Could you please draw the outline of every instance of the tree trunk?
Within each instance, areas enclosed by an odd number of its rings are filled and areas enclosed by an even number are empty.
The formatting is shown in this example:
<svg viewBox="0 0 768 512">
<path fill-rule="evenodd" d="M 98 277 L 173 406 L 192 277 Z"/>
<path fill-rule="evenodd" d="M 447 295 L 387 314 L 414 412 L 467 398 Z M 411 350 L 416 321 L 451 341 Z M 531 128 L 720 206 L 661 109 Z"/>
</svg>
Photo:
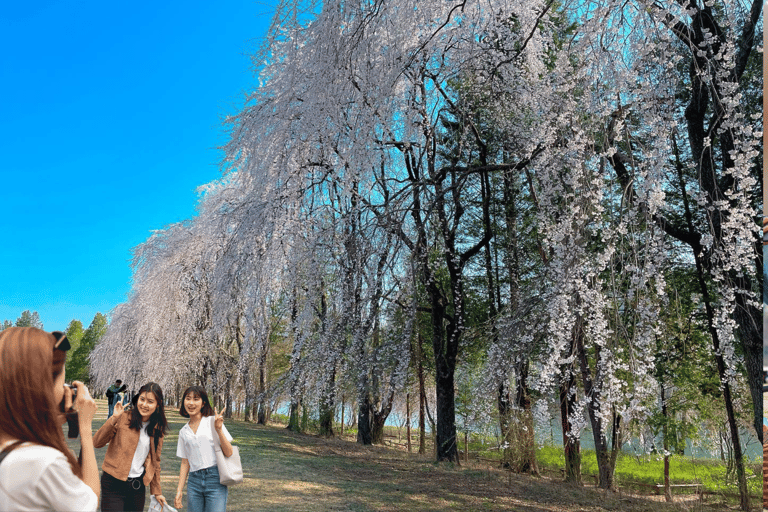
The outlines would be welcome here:
<svg viewBox="0 0 768 512">
<path fill-rule="evenodd" d="M 377 444 L 381 445 L 384 444 L 384 428 L 387 416 L 387 415 L 379 413 L 375 411 L 372 417 L 372 426 L 371 430 L 372 436 L 372 444 Z"/>
<path fill-rule="evenodd" d="M 426 286 L 431 299 L 433 347 L 435 358 L 436 414 L 436 427 L 435 438 L 436 460 L 459 463 L 455 417 L 455 380 L 454 376 L 456 364 L 457 335 L 454 321 L 447 321 L 444 299 L 436 283 L 431 282 Z M 444 326 L 447 322 L 449 326 L 447 332 Z"/>
<path fill-rule="evenodd" d="M 268 410 L 267 381 L 268 345 L 269 341 L 267 338 L 259 354 L 259 398 L 257 418 L 257 423 L 263 425 L 267 423 Z"/>
<path fill-rule="evenodd" d="M 318 435 L 325 437 L 334 437 L 333 422 L 334 410 L 327 402 L 321 406 L 319 418 L 319 428 Z"/>
<path fill-rule="evenodd" d="M 436 367 L 436 390 L 437 394 L 436 413 L 436 461 L 442 461 L 459 462 L 455 421 L 455 399 L 454 376 L 454 367 L 438 360 Z"/>
<path fill-rule="evenodd" d="M 527 379 L 529 368 L 529 361 L 527 356 L 521 355 L 517 365 L 517 370 L 518 378 L 516 384 L 515 406 L 518 411 L 521 411 L 520 417 L 523 427 L 521 431 L 520 461 L 517 468 L 518 472 L 526 472 L 535 475 L 539 475 L 536 457 L 535 433 L 529 389 L 527 385 Z"/>
<path fill-rule="evenodd" d="M 371 445 L 373 442 L 373 437 L 371 413 L 371 407 L 369 395 L 367 393 L 359 400 L 358 411 L 358 424 L 357 443 L 365 445 Z"/>
<path fill-rule="evenodd" d="M 499 417 L 499 423 L 501 439 L 507 439 L 509 429 L 510 413 L 511 415 L 510 406 L 510 394 L 508 385 L 505 378 L 499 385 L 497 391 L 497 405 Z"/>
<path fill-rule="evenodd" d="M 611 468 L 609 451 L 602 421 L 600 414 L 601 403 L 600 374 L 600 350 L 596 347 L 596 361 L 595 365 L 597 374 L 593 380 L 588 359 L 584 345 L 583 320 L 579 314 L 574 328 L 575 332 L 574 337 L 577 354 L 580 364 L 585 395 L 590 398 L 587 409 L 592 428 L 599 476 L 599 488 L 604 489 L 613 489 L 613 472 Z"/>
<path fill-rule="evenodd" d="M 622 418 L 620 414 L 616 412 L 615 408 L 614 406 L 612 413 L 612 434 L 611 441 L 610 464 L 611 475 L 615 473 L 616 462 L 622 446 L 623 445 L 621 424 Z"/>
<path fill-rule="evenodd" d="M 747 301 L 745 294 L 738 293 L 736 297 L 737 308 L 735 313 L 735 317 L 741 335 L 739 339 L 743 347 L 748 382 L 753 405 L 753 426 L 761 443 L 764 442 L 763 433 L 762 387 L 763 377 L 762 368 L 763 362 L 762 347 L 763 343 L 762 328 L 759 322 L 762 317 L 760 310 L 752 304 Z M 752 289 L 752 283 L 745 275 L 738 279 L 741 289 L 748 290 Z M 756 258 L 759 275 L 763 272 L 761 258 Z M 762 248 L 757 242 L 756 247 L 756 254 L 762 255 Z"/>
<path fill-rule="evenodd" d="M 268 420 L 270 413 L 268 402 L 265 400 L 261 400 L 258 405 L 257 416 L 257 423 L 262 425 L 266 425 L 269 420 Z"/>
<path fill-rule="evenodd" d="M 292 291 L 291 310 L 291 324 L 293 343 L 293 352 L 291 356 L 291 362 L 292 366 L 297 363 L 300 358 L 300 336 L 296 326 L 298 314 L 298 301 L 297 296 L 298 292 L 295 286 Z M 301 428 L 298 415 L 300 403 L 299 394 L 299 385 L 295 377 L 291 383 L 290 396 L 291 402 L 290 407 L 289 420 L 287 429 L 296 432 L 301 432 Z"/>
<path fill-rule="evenodd" d="M 294 432 L 301 432 L 299 417 L 299 409 L 300 403 L 296 401 L 291 401 L 290 408 L 289 416 L 289 420 L 288 424 L 286 428 Z"/>
<path fill-rule="evenodd" d="M 425 410 L 426 393 L 425 386 L 425 381 L 423 365 L 422 339 L 420 333 L 417 333 L 417 348 L 418 352 L 417 361 L 417 369 L 419 385 L 419 444 L 418 453 L 424 456 L 426 448 L 426 436 L 425 429 L 426 425 Z"/>
<path fill-rule="evenodd" d="M 326 382 L 324 391 L 320 401 L 319 428 L 319 436 L 334 437 L 333 425 L 333 421 L 335 413 L 335 384 L 336 368 L 334 367 L 330 373 Z"/>
<path fill-rule="evenodd" d="M 720 337 L 716 327 L 716 314 L 712 305 L 710 292 L 701 258 L 700 251 L 694 251 L 694 258 L 697 270 L 700 288 L 702 293 L 708 324 L 708 328 L 713 344 L 716 365 L 722 389 L 723 396 L 733 449 L 733 459 L 736 469 L 740 498 L 740 504 L 741 510 L 748 511 L 750 508 L 743 454 L 736 415 L 734 410 L 729 377 L 727 376 L 725 360 L 721 351 Z"/>
<path fill-rule="evenodd" d="M 408 453 L 412 453 L 411 436 L 411 424 L 410 401 L 410 393 L 406 393 L 406 425 L 407 445 Z"/>
<path fill-rule="evenodd" d="M 226 388 L 225 401 L 225 405 L 224 418 L 232 418 L 232 395 L 229 383 L 228 383 Z"/>
<path fill-rule="evenodd" d="M 568 435 L 571 427 L 571 417 L 574 411 L 576 403 L 576 398 L 574 377 L 572 371 L 572 366 L 565 371 L 560 386 L 560 398 L 561 422 L 565 460 L 565 481 L 580 485 L 582 484 L 581 469 L 580 440 Z"/>
<path fill-rule="evenodd" d="M 250 380 L 250 373 L 248 369 L 244 369 L 246 370 L 241 370 L 241 379 L 243 383 L 244 394 L 245 398 L 245 404 L 244 415 L 243 419 L 246 423 L 252 421 L 252 414 L 253 398 Z"/>
<path fill-rule="evenodd" d="M 668 502 L 673 502 L 671 494 L 669 475 L 669 451 L 668 412 L 667 408 L 664 383 L 660 382 L 661 394 L 661 410 L 664 422 L 662 428 L 664 457 L 664 490 L 665 500 Z"/>
<path fill-rule="evenodd" d="M 392 409 L 394 398 L 394 387 L 392 387 L 388 396 L 380 401 L 381 408 L 378 410 L 372 405 L 372 438 L 374 444 L 384 444 L 384 427 L 387 419 Z"/>
</svg>

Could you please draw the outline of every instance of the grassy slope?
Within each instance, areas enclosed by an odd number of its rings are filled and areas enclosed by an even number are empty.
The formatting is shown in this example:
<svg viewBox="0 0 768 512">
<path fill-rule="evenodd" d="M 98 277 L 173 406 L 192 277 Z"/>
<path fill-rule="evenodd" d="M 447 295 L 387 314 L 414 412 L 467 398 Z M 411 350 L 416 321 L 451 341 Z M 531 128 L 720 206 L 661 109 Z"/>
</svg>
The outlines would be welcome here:
<svg viewBox="0 0 768 512">
<path fill-rule="evenodd" d="M 676 510 L 723 510 L 721 505 L 694 502 L 667 504 L 622 494 L 602 493 L 590 488 L 574 488 L 552 479 L 509 474 L 485 463 L 466 463 L 459 467 L 433 463 L 431 459 L 380 446 L 363 447 L 347 440 L 317 438 L 313 436 L 293 434 L 278 426 L 262 426 L 226 419 L 226 424 L 240 450 L 246 478 L 245 483 L 230 488 L 228 510 L 235 512 L 296 510 L 301 511 L 378 511 L 511 510 L 529 512 L 559 511 L 578 512 L 610 510 L 660 512 Z M 175 455 L 178 432 L 185 422 L 175 410 L 167 410 L 171 431 L 164 444 L 162 466 L 162 483 L 165 496 L 172 502 L 177 484 L 180 461 Z M 99 401 L 99 411 L 94 422 L 94 431 L 106 420 L 106 401 Z M 100 465 L 107 447 L 96 450 Z M 70 445 L 78 447 L 78 440 Z"/>
</svg>

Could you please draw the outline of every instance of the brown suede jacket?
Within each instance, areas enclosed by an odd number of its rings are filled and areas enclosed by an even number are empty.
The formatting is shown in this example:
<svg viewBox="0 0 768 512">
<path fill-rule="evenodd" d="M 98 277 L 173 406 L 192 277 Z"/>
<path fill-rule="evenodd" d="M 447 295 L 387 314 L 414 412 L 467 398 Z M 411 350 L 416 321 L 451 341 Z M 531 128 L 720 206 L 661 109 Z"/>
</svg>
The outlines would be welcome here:
<svg viewBox="0 0 768 512">
<path fill-rule="evenodd" d="M 139 441 L 139 432 L 129 428 L 131 412 L 127 411 L 119 416 L 112 416 L 107 421 L 93 436 L 94 447 L 99 448 L 109 444 L 101 469 L 118 480 L 127 481 L 134 453 Z M 144 484 L 150 486 L 150 494 L 155 495 L 162 494 L 160 483 L 160 456 L 163 444 L 163 437 L 159 438 L 156 450 L 154 444 L 154 439 L 150 436 L 150 449 L 146 461 L 144 462 L 145 472 L 143 479 Z"/>
</svg>

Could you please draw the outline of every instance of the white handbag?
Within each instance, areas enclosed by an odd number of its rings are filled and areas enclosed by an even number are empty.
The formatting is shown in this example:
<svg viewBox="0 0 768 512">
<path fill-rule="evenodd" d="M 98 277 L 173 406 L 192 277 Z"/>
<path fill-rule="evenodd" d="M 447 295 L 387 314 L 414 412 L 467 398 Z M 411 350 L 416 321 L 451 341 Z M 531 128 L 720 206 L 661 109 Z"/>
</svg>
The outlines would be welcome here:
<svg viewBox="0 0 768 512">
<path fill-rule="evenodd" d="M 213 439 L 218 470 L 220 477 L 220 482 L 222 485 L 229 486 L 243 482 L 243 473 L 239 450 L 237 446 L 232 445 L 232 455 L 226 458 L 221 450 L 219 438 L 214 426 L 215 418 L 211 415 L 211 430 Z"/>
</svg>

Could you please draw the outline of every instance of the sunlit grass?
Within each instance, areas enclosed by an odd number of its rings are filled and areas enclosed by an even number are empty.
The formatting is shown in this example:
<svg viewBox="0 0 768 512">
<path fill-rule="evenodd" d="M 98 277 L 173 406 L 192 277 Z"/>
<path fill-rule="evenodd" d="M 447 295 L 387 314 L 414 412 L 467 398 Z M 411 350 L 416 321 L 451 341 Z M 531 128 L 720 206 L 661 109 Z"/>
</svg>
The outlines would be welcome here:
<svg viewBox="0 0 768 512">
<path fill-rule="evenodd" d="M 725 463 L 718 460 L 693 459 L 675 455 L 670 457 L 670 484 L 700 484 L 706 492 L 727 492 L 734 493 L 738 491 L 732 475 L 729 482 L 726 477 L 727 467 Z M 664 464 L 663 457 L 659 455 L 644 457 L 621 454 L 616 461 L 615 478 L 618 485 L 630 487 L 635 483 L 650 485 L 664 484 Z M 554 471 L 564 467 L 565 461 L 562 447 L 544 446 L 537 449 L 537 460 L 539 465 Z M 582 450 L 582 474 L 588 476 L 597 475 L 597 462 L 594 450 Z M 755 474 L 756 465 L 746 464 L 750 493 L 760 497 L 762 491 L 761 474 Z"/>
</svg>

